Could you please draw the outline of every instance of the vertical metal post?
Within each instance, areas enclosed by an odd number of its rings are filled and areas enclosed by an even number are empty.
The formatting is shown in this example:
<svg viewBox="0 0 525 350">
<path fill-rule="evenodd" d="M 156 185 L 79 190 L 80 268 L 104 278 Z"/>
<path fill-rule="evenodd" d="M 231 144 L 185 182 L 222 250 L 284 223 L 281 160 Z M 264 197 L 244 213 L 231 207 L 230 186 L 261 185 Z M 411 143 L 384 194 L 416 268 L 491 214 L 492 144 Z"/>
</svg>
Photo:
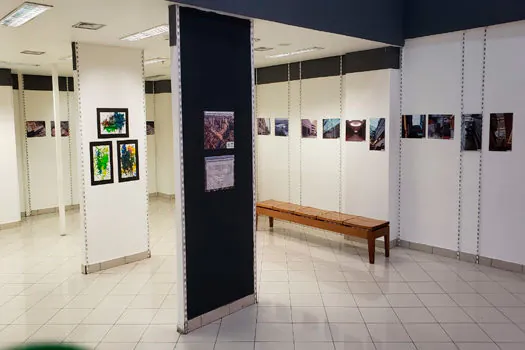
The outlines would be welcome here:
<svg viewBox="0 0 525 350">
<path fill-rule="evenodd" d="M 65 214 L 64 193 L 63 184 L 64 186 L 63 171 L 62 148 L 61 132 L 60 113 L 59 81 L 56 65 L 52 65 L 52 70 L 53 103 L 53 109 L 55 129 L 55 144 L 57 180 L 58 198 L 59 220 L 59 231 L 61 236 L 66 236 L 66 221 Z"/>
</svg>

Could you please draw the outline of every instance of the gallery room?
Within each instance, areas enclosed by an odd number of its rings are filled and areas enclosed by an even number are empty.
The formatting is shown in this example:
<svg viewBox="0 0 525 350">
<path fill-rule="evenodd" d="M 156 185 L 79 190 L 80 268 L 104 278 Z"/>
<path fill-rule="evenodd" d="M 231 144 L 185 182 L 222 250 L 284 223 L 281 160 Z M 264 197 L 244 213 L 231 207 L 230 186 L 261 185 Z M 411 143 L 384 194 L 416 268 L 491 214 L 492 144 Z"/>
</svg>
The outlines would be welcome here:
<svg viewBox="0 0 525 350">
<path fill-rule="evenodd" d="M 525 259 L 522 253 L 525 135 L 525 73 L 522 56 L 525 46 L 525 5 L 506 0 L 496 6 L 487 1 L 444 1 L 423 6 L 417 0 L 333 1 L 318 3 L 289 0 L 281 3 L 190 0 L 37 0 L 4 0 L 0 5 L 0 200 L 0 350 L 49 345 L 66 349 L 286 350 L 407 349 L 416 350 L 525 349 Z"/>
</svg>

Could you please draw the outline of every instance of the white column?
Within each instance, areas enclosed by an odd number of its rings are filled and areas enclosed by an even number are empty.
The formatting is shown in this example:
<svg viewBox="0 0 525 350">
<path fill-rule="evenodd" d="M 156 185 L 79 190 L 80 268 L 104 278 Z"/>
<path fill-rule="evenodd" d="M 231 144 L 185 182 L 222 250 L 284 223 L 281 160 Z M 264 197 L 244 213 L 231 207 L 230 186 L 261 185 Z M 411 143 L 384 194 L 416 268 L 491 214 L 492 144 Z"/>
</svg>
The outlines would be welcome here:
<svg viewBox="0 0 525 350">
<path fill-rule="evenodd" d="M 21 219 L 19 184 L 17 154 L 15 124 L 15 118 L 13 100 L 13 89 L 11 85 L 6 86 L 0 86 L 0 148 L 1 152 L 0 161 L 0 226 L 13 223 L 19 222 Z M 10 71 L 1 73 L 10 74 Z"/>
<path fill-rule="evenodd" d="M 65 213 L 63 175 L 62 148 L 61 128 L 60 109 L 59 90 L 58 73 L 55 65 L 53 65 L 52 70 L 53 101 L 53 107 L 55 130 L 56 167 L 56 179 L 57 179 L 59 219 L 59 229 L 61 237 L 66 235 L 66 222 Z"/>
</svg>

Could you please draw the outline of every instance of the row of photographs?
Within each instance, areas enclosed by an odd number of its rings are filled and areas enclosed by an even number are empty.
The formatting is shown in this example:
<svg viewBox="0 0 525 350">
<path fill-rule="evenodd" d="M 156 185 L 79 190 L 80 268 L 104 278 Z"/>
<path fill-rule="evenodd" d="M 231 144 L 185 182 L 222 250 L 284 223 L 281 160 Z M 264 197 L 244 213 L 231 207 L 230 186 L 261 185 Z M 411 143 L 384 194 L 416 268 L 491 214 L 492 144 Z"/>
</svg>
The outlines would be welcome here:
<svg viewBox="0 0 525 350">
<path fill-rule="evenodd" d="M 370 131 L 369 135 L 370 145 L 370 150 L 379 151 L 385 150 L 385 146 L 386 118 L 370 118 Z M 346 121 L 346 141 L 353 142 L 362 142 L 366 141 L 366 128 L 367 120 L 352 120 Z M 323 127 L 322 135 L 323 139 L 336 139 L 340 138 L 340 128 L 341 120 L 338 118 L 322 119 Z M 317 124 L 317 120 L 309 119 L 301 119 L 301 132 L 302 138 L 311 138 L 315 139 L 318 137 Z M 275 119 L 275 136 L 289 136 L 289 119 Z M 258 135 L 271 135 L 271 120 L 268 118 L 257 118 L 257 131 Z"/>
<path fill-rule="evenodd" d="M 489 151 L 512 151 L 513 113 L 490 113 L 489 132 Z M 482 142 L 482 133 L 483 119 L 481 114 L 466 114 L 461 116 L 461 151 L 477 151 L 481 150 Z M 430 114 L 428 117 L 428 138 L 435 139 L 452 140 L 454 137 L 455 115 L 438 115 Z M 402 115 L 402 138 L 421 139 L 426 137 L 427 131 L 427 115 Z"/>
<path fill-rule="evenodd" d="M 90 155 L 91 185 L 94 186 L 114 183 L 113 148 L 113 141 L 90 142 Z M 118 177 L 119 182 L 126 182 L 139 180 L 139 163 L 138 140 L 127 140 L 123 141 L 117 141 Z"/>
<path fill-rule="evenodd" d="M 26 134 L 27 138 L 45 137 L 47 136 L 46 123 L 45 121 L 26 121 Z M 61 121 L 61 137 L 66 137 L 70 136 L 69 121 Z M 51 136 L 55 138 L 55 122 L 51 120 Z"/>
</svg>

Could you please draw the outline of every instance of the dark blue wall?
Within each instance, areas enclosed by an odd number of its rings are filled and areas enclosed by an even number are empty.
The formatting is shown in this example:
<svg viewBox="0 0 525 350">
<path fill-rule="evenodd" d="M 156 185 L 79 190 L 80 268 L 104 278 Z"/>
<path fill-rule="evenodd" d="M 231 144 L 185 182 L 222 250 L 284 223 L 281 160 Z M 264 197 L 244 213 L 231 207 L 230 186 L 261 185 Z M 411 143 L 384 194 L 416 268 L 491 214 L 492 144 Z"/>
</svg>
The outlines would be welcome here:
<svg viewBox="0 0 525 350">
<path fill-rule="evenodd" d="M 405 38 L 412 38 L 456 31 L 475 28 L 521 20 L 525 20 L 525 0 L 405 0 L 404 24 Z"/>
<path fill-rule="evenodd" d="M 386 43 L 394 45 L 403 45 L 403 27 L 402 23 L 403 7 L 403 0 L 271 0 L 171 0 L 179 3 L 244 16 L 272 21 L 323 31 Z"/>
</svg>

